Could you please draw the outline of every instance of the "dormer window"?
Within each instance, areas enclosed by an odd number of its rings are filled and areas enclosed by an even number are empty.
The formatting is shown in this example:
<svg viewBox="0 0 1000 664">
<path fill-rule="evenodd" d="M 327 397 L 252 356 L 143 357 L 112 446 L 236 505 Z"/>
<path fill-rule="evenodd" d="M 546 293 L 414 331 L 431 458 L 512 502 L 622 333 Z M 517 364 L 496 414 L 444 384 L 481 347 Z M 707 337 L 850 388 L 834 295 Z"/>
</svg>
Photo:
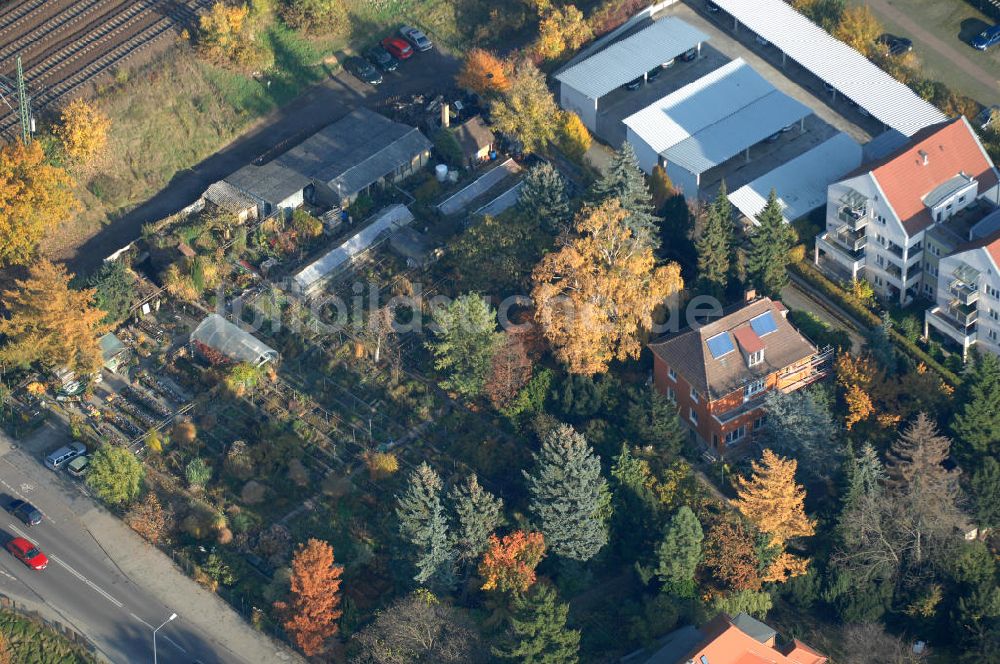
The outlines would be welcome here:
<svg viewBox="0 0 1000 664">
<path fill-rule="evenodd" d="M 763 362 L 764 358 L 764 350 L 763 349 L 747 354 L 747 365 L 751 367 L 755 366 Z"/>
</svg>

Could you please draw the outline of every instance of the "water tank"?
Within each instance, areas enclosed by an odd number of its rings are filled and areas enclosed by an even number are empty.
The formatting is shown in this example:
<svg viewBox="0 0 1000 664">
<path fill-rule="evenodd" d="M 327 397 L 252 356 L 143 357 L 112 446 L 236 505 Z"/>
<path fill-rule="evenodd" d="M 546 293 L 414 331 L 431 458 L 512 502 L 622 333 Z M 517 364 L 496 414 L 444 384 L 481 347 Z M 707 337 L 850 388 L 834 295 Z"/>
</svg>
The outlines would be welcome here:
<svg viewBox="0 0 1000 664">
<path fill-rule="evenodd" d="M 439 164 L 435 167 L 435 171 L 436 179 L 440 182 L 445 182 L 447 178 L 448 173 L 448 169 L 447 165 L 443 164 Z"/>
</svg>

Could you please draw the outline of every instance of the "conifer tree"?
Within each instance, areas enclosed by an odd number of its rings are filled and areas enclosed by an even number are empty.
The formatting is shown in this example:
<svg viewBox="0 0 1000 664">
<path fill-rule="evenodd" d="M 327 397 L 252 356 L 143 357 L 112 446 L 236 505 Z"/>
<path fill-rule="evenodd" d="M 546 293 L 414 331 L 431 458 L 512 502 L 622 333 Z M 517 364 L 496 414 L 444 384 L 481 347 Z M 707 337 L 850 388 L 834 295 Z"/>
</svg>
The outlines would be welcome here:
<svg viewBox="0 0 1000 664">
<path fill-rule="evenodd" d="M 963 460 L 971 460 L 983 454 L 1000 455 L 1000 359 L 992 353 L 974 353 L 964 376 L 962 392 L 958 400 L 963 405 L 953 421 L 952 430 L 957 438 L 957 453 Z"/>
<path fill-rule="evenodd" d="M 594 185 L 591 192 L 591 198 L 596 206 L 612 198 L 618 200 L 621 206 L 626 212 L 625 224 L 632 232 L 633 236 L 645 246 L 655 249 L 659 246 L 659 229 L 660 220 L 654 213 L 651 194 L 646 184 L 645 177 L 639 167 L 638 162 L 633 146 L 626 141 L 615 154 L 606 172 Z"/>
<path fill-rule="evenodd" d="M 654 491 L 655 480 L 646 461 L 632 455 L 627 445 L 623 444 L 620 453 L 611 469 L 611 475 L 613 479 L 613 504 L 612 529 L 614 533 L 613 544 L 625 559 L 633 559 L 650 548 L 652 536 L 658 529 L 659 500 Z"/>
<path fill-rule="evenodd" d="M 738 510 L 762 532 L 770 536 L 771 544 L 775 546 L 783 546 L 788 539 L 813 535 L 814 525 L 805 514 L 803 505 L 805 496 L 804 488 L 795 482 L 796 460 L 781 458 L 769 449 L 764 449 L 761 462 L 751 462 L 752 474 L 749 478 L 739 476 L 737 482 L 738 499 L 735 503 Z"/>
<path fill-rule="evenodd" d="M 580 631 L 567 628 L 568 604 L 559 602 L 555 589 L 539 582 L 528 594 L 516 598 L 514 604 L 514 614 L 511 619 L 509 643 L 503 647 L 493 649 L 495 655 L 524 664 L 576 664 L 579 660 Z"/>
<path fill-rule="evenodd" d="M 338 632 L 338 621 L 342 614 L 339 591 L 341 583 L 342 567 L 335 565 L 333 549 L 327 542 L 310 538 L 306 544 L 300 544 L 293 559 L 289 602 L 276 602 L 275 607 L 285 617 L 284 628 L 305 655 L 310 656 L 323 652 L 326 640 Z"/>
<path fill-rule="evenodd" d="M 679 416 L 679 412 L 676 403 L 652 387 L 641 392 L 638 399 L 629 407 L 628 420 L 638 443 L 653 448 L 662 463 L 668 464 L 679 455 L 687 435 Z"/>
<path fill-rule="evenodd" d="M 530 169 L 523 180 L 518 201 L 518 209 L 524 214 L 539 221 L 543 228 L 554 234 L 566 232 L 571 228 L 572 215 L 566 191 L 567 187 L 565 180 L 558 170 L 549 163 L 545 162 Z"/>
<path fill-rule="evenodd" d="M 413 578 L 420 583 L 446 587 L 452 586 L 454 554 L 449 541 L 447 520 L 441 500 L 442 482 L 437 473 L 426 463 L 422 464 L 410 474 L 405 492 L 399 497 L 396 512 L 400 522 L 401 534 L 413 548 L 417 573 Z"/>
<path fill-rule="evenodd" d="M 704 228 L 695 243 L 698 256 L 698 273 L 706 289 L 716 297 L 722 297 L 728 284 L 734 243 L 733 238 L 732 206 L 728 198 L 725 182 L 723 181 L 716 199 L 707 209 Z"/>
<path fill-rule="evenodd" d="M 841 452 L 834 439 L 836 428 L 833 415 L 827 402 L 820 392 L 811 388 L 787 393 L 776 390 L 769 392 L 765 399 L 765 411 L 767 415 L 765 430 L 769 446 L 778 453 L 799 459 L 809 474 L 814 477 L 822 477 L 833 471 L 837 466 Z"/>
<path fill-rule="evenodd" d="M 951 442 L 949 438 L 940 434 L 935 424 L 924 413 L 920 413 L 912 424 L 907 427 L 893 443 L 887 455 L 887 483 L 890 488 L 901 493 L 925 492 L 929 495 L 933 495 L 954 500 L 958 492 L 957 471 L 946 469 L 943 464 L 949 456 Z"/>
<path fill-rule="evenodd" d="M 655 574 L 662 584 L 663 591 L 679 597 L 692 597 L 695 592 L 695 572 L 702 559 L 702 543 L 704 536 L 700 522 L 688 506 L 682 505 L 671 519 L 663 539 L 657 550 L 659 564 Z"/>
<path fill-rule="evenodd" d="M 758 216 L 759 225 L 753 230 L 750 239 L 750 247 L 747 259 L 747 269 L 752 283 L 765 294 L 776 296 L 788 282 L 787 267 L 790 260 L 789 253 L 795 241 L 794 231 L 783 219 L 782 211 L 776 192 L 772 189 L 767 204 Z"/>
<path fill-rule="evenodd" d="M 496 312 L 483 297 L 473 292 L 454 299 L 449 304 L 434 311 L 434 321 L 437 326 L 434 340 L 426 344 L 435 356 L 435 368 L 446 375 L 441 385 L 467 397 L 474 397 L 482 392 L 491 368 L 494 355 L 503 343 L 503 333 L 496 331 Z"/>
<path fill-rule="evenodd" d="M 484 489 L 479 483 L 476 474 L 472 474 L 463 482 L 453 487 L 448 493 L 453 513 L 453 526 L 452 530 L 457 560 L 466 565 L 477 562 L 487 548 L 489 537 L 503 522 L 503 501 Z"/>
<path fill-rule="evenodd" d="M 982 465 L 974 470 L 971 479 L 971 494 L 975 504 L 977 523 L 984 528 L 994 528 L 1000 525 L 1000 463 L 994 457 L 985 457 L 982 461 Z"/>
<path fill-rule="evenodd" d="M 530 496 L 530 508 L 551 551 L 565 558 L 587 562 L 608 542 L 608 527 L 605 514 L 608 497 L 607 481 L 601 476 L 600 460 L 591 450 L 585 438 L 570 426 L 563 424 L 548 432 L 544 438 L 539 452 L 533 454 L 535 464 L 532 473 L 524 472 Z"/>
</svg>

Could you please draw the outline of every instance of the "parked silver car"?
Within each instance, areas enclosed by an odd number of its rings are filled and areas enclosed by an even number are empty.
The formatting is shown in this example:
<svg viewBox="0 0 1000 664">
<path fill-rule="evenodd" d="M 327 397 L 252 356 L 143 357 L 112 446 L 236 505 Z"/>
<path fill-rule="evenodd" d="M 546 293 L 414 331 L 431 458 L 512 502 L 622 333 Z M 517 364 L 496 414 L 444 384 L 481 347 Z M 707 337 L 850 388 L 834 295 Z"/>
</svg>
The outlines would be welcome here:
<svg viewBox="0 0 1000 664">
<path fill-rule="evenodd" d="M 419 51 L 427 51 L 433 48 L 433 44 L 424 32 L 414 27 L 405 25 L 400 28 L 399 33 L 402 37 L 408 41 Z"/>
</svg>

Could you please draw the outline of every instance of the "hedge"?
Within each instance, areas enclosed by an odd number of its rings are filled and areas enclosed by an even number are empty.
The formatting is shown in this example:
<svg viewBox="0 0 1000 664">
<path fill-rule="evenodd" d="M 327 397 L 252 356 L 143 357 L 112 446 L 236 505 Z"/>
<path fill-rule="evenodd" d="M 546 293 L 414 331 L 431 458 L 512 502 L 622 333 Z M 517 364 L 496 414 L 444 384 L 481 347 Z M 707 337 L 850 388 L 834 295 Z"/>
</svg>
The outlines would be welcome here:
<svg viewBox="0 0 1000 664">
<path fill-rule="evenodd" d="M 853 298 L 839 286 L 822 274 L 812 265 L 804 261 L 789 265 L 791 270 L 859 321 L 873 328 L 881 325 L 882 321 L 877 315 Z M 943 380 L 953 387 L 958 387 L 961 381 L 959 376 L 945 367 L 921 348 L 895 330 L 890 328 L 889 335 L 898 348 L 915 361 L 923 363 L 941 376 Z"/>
</svg>

